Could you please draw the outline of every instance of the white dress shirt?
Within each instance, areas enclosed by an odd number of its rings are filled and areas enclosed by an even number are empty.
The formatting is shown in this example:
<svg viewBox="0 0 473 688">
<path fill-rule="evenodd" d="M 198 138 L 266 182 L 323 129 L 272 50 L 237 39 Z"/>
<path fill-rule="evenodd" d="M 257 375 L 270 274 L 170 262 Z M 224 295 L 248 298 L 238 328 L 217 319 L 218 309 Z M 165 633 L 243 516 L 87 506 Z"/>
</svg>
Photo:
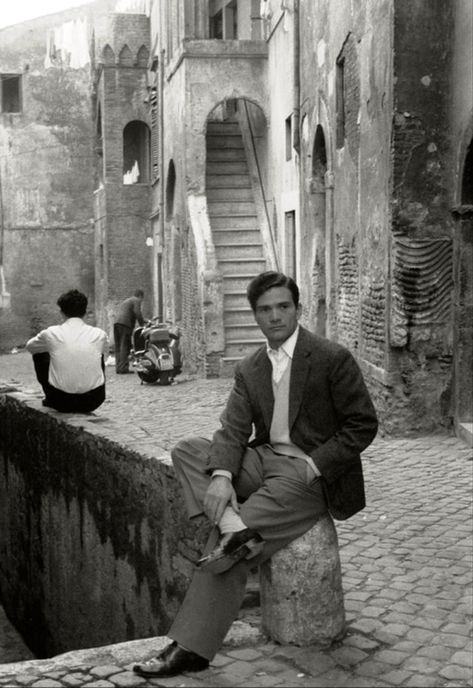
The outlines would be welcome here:
<svg viewBox="0 0 473 688">
<path fill-rule="evenodd" d="M 272 378 L 274 383 L 278 384 L 282 377 L 294 355 L 294 351 L 299 333 L 299 325 L 297 325 L 296 329 L 290 337 L 282 343 L 278 349 L 273 349 L 267 342 L 267 353 L 272 365 Z"/>
<path fill-rule="evenodd" d="M 80 317 L 70 317 L 63 324 L 50 327 L 41 331 L 27 342 L 26 347 L 31 354 L 46 352 L 50 353 L 50 362 L 48 380 L 54 387 L 65 392 L 80 395 L 104 384 L 104 376 L 101 364 L 101 356 L 107 357 L 108 350 L 108 337 L 102 329 L 88 325 Z"/>
</svg>

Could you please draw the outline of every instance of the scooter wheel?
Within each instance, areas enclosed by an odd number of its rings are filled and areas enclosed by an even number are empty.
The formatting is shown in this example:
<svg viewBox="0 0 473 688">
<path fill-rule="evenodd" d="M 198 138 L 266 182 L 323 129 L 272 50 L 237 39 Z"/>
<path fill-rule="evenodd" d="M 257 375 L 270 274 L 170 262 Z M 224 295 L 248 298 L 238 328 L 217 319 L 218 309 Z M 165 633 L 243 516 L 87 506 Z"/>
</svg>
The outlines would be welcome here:
<svg viewBox="0 0 473 688">
<path fill-rule="evenodd" d="M 138 374 L 139 378 L 143 381 L 147 383 L 153 383 L 157 381 L 160 375 L 159 371 L 145 372 L 140 371 Z"/>
<path fill-rule="evenodd" d="M 159 374 L 159 375 L 157 380 L 159 385 L 164 386 L 169 385 L 172 383 L 173 379 L 172 375 L 172 371 L 164 371 Z"/>
</svg>

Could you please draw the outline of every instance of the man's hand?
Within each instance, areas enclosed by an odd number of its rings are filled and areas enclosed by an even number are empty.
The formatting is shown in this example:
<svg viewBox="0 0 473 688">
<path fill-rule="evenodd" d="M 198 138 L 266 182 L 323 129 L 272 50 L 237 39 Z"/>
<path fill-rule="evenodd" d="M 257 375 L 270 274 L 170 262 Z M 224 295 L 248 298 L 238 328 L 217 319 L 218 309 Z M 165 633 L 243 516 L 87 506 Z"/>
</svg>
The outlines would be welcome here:
<svg viewBox="0 0 473 688">
<path fill-rule="evenodd" d="M 206 493 L 203 504 L 205 513 L 213 525 L 216 525 L 220 520 L 224 511 L 229 502 L 237 514 L 239 510 L 236 493 L 230 480 L 224 476 L 217 475 L 213 477 Z"/>
</svg>

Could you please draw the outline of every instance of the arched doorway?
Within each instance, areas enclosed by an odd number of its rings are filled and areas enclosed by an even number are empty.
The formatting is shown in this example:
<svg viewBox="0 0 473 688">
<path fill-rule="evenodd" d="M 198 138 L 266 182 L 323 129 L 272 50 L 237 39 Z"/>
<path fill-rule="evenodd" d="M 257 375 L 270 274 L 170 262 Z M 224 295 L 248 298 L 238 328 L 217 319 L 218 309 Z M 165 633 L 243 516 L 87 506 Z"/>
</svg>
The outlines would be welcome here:
<svg viewBox="0 0 473 688">
<path fill-rule="evenodd" d="M 454 286 L 455 311 L 454 342 L 454 421 L 457 434 L 464 437 L 472 445 L 473 439 L 473 140 L 472 138 L 466 152 L 461 183 L 461 204 L 453 211 L 457 221 L 455 241 Z"/>
<path fill-rule="evenodd" d="M 265 197 L 267 146 L 266 136 L 267 126 L 265 115 L 259 106 L 244 98 L 222 100 L 212 111 L 207 118 L 206 139 L 206 183 L 207 205 L 217 266 L 222 286 L 221 320 L 224 346 L 221 365 L 222 374 L 233 369 L 234 363 L 258 347 L 262 341 L 261 333 L 255 322 L 246 297 L 246 288 L 250 280 L 273 263 L 268 248 L 271 244 L 271 236 Z"/>
<path fill-rule="evenodd" d="M 327 318 L 327 285 L 326 262 L 326 189 L 327 157 L 325 139 L 323 129 L 319 124 L 316 129 L 312 154 L 312 162 L 311 181 L 310 185 L 312 216 L 310 220 L 313 250 L 308 254 L 314 256 L 311 268 L 311 290 L 309 308 L 309 325 L 313 331 L 322 336 L 326 336 Z"/>
</svg>

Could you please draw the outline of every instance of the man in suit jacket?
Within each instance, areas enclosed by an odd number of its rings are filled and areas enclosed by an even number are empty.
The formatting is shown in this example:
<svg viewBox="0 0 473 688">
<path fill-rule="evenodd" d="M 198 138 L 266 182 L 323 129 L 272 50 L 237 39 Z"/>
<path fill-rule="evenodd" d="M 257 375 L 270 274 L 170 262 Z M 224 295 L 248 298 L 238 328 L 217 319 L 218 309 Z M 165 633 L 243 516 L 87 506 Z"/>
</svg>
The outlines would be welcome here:
<svg viewBox="0 0 473 688">
<path fill-rule="evenodd" d="M 171 455 L 182 486 L 190 518 L 204 513 L 215 526 L 182 605 L 168 634 L 173 641 L 156 658 L 134 667 L 135 672 L 146 677 L 161 677 L 205 669 L 218 650 L 242 603 L 249 570 L 310 529 L 327 509 L 335 518 L 345 519 L 365 506 L 360 454 L 375 437 L 377 429 L 376 414 L 360 370 L 351 353 L 344 347 L 312 334 L 298 324 L 301 311 L 298 288 L 294 281 L 281 273 L 270 271 L 257 276 L 249 285 L 247 295 L 256 320 L 267 340 L 267 345 L 245 358 L 236 368 L 234 386 L 221 417 L 221 425 L 210 442 L 201 438 L 184 439 L 174 449 Z"/>
</svg>

